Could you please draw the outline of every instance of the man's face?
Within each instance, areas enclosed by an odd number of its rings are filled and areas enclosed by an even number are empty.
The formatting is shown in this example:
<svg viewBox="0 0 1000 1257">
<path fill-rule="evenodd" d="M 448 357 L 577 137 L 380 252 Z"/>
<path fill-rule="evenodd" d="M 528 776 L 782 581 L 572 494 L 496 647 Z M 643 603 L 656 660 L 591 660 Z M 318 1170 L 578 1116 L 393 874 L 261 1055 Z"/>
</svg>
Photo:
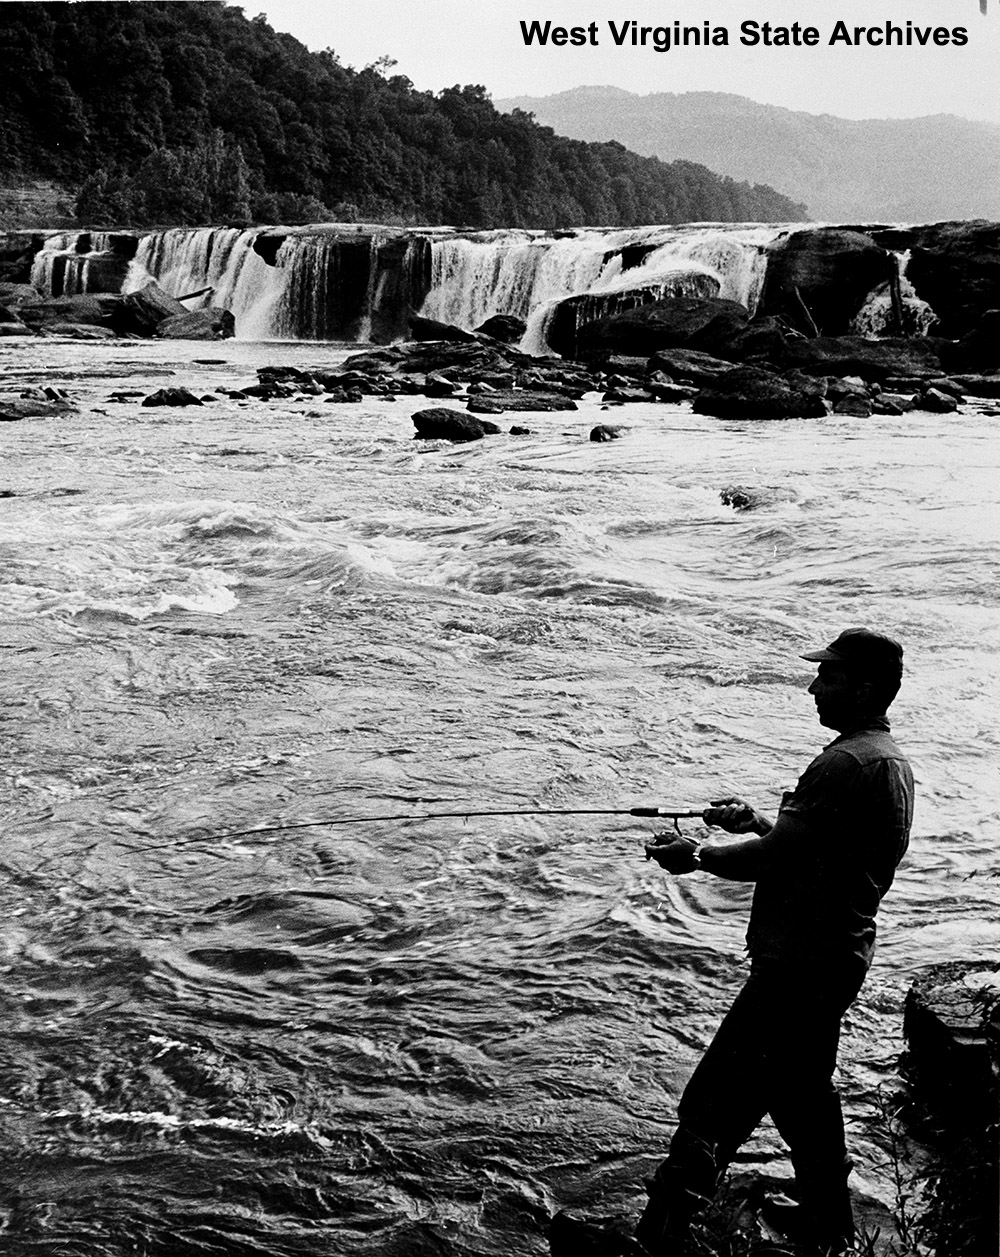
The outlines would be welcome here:
<svg viewBox="0 0 1000 1257">
<path fill-rule="evenodd" d="M 824 726 L 841 731 L 856 723 L 863 713 L 863 704 L 869 688 L 867 683 L 861 681 L 842 665 L 830 662 L 823 662 L 818 665 L 818 674 L 809 687 L 807 692 L 814 697 L 819 721 Z"/>
</svg>

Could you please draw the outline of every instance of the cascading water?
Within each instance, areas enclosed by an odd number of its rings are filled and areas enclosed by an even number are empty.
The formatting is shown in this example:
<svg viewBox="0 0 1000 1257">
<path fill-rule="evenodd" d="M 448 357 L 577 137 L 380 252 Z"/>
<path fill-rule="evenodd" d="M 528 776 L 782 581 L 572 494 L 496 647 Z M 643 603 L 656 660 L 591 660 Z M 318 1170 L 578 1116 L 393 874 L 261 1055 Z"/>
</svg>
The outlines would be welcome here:
<svg viewBox="0 0 1000 1257">
<path fill-rule="evenodd" d="M 241 339 L 258 340 L 271 339 L 274 313 L 284 294 L 288 278 L 287 274 L 270 265 L 253 249 L 260 231 L 232 228 L 171 229 L 142 237 L 123 288 L 126 292 L 138 290 L 154 278 L 170 295 L 178 297 L 207 288 L 213 290 L 190 303 L 189 308 L 199 308 L 210 304 L 230 310 L 236 319 L 237 334 Z"/>
<path fill-rule="evenodd" d="M 154 279 L 175 298 L 198 292 L 187 308 L 214 306 L 231 310 L 241 340 L 312 340 L 389 342 L 407 337 L 412 312 L 472 330 L 493 314 L 516 315 L 529 325 L 520 347 L 531 353 L 571 352 L 578 325 L 667 296 L 718 296 L 739 302 L 754 314 L 762 291 L 769 247 L 787 228 L 753 225 L 664 226 L 609 230 L 585 229 L 556 233 L 502 230 L 463 236 L 431 230 L 400 231 L 376 226 L 333 224 L 306 228 L 181 228 L 143 234 L 120 232 L 51 232 L 36 255 L 30 279 L 40 290 L 56 297 L 99 292 L 133 292 Z M 874 292 L 854 321 L 853 331 L 864 336 L 925 335 L 934 315 L 905 278 L 908 253 L 896 253 L 898 276 Z"/>
<path fill-rule="evenodd" d="M 595 317 L 605 303 L 610 309 L 623 309 L 668 295 L 695 295 L 711 290 L 754 311 L 763 285 L 767 245 L 778 236 L 780 228 L 761 226 L 736 227 L 714 226 L 658 227 L 614 231 L 584 230 L 556 237 L 527 232 L 494 232 L 468 238 L 437 240 L 433 246 L 432 286 L 420 314 L 472 330 L 492 314 L 513 314 L 529 322 L 521 348 L 536 354 L 551 353 L 545 335 L 558 304 L 570 297 L 595 296 L 595 310 L 588 309 L 588 317 Z"/>
<path fill-rule="evenodd" d="M 56 297 L 77 295 L 89 292 L 113 292 L 121 290 L 130 260 L 136 249 L 136 238 L 123 233 L 101 232 L 72 232 L 68 233 L 51 233 L 35 256 L 29 281 L 41 291 Z"/>
<path fill-rule="evenodd" d="M 891 335 L 925 336 L 937 318 L 929 304 L 919 298 L 905 275 L 910 256 L 910 250 L 892 253 L 896 263 L 896 277 L 873 291 L 851 324 L 851 330 L 858 335 L 875 338 Z"/>
<path fill-rule="evenodd" d="M 227 308 L 235 317 L 237 338 L 245 340 L 389 340 L 405 335 L 407 314 L 422 300 L 429 283 L 429 243 L 424 239 L 387 231 L 380 233 L 354 228 L 296 230 L 282 229 L 203 228 L 152 233 L 142 239 L 123 291 L 134 291 L 154 279 L 174 297 L 210 288 L 188 308 L 209 305 Z"/>
</svg>

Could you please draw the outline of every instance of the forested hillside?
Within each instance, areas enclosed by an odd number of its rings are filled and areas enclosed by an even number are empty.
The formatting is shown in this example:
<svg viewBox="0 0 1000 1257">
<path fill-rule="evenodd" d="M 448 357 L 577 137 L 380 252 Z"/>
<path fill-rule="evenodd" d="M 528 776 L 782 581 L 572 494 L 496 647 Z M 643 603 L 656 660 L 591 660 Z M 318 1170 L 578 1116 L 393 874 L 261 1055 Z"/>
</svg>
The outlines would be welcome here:
<svg viewBox="0 0 1000 1257">
<path fill-rule="evenodd" d="M 31 178 L 56 179 L 77 194 L 77 215 L 85 224 L 180 225 L 225 222 L 300 222 L 333 219 L 435 225 L 540 227 L 718 220 L 801 221 L 807 211 L 772 189 L 719 176 L 688 160 L 667 163 L 629 153 L 620 143 L 586 143 L 559 137 L 523 112 L 498 113 L 481 86 L 450 87 L 438 93 L 419 92 L 387 63 L 356 70 L 341 65 L 333 49 L 313 54 L 294 38 L 215 0 L 186 3 L 0 3 L 0 173 L 7 184 Z"/>
</svg>

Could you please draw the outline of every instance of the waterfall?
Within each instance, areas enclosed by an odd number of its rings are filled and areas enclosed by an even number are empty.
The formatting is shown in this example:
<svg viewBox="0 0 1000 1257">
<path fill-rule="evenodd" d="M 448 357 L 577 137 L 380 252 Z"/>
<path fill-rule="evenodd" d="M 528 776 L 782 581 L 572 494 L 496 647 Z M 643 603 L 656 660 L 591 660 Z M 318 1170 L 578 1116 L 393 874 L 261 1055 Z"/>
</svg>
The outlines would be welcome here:
<svg viewBox="0 0 1000 1257">
<path fill-rule="evenodd" d="M 421 303 L 429 282 L 429 244 L 423 237 L 407 237 L 397 232 L 328 227 L 308 229 L 259 228 L 251 229 L 223 228 L 172 229 L 143 236 L 123 291 L 133 291 L 154 279 L 174 297 L 206 288 L 213 289 L 190 306 L 222 306 L 233 313 L 239 340 L 390 340 L 406 336 L 408 315 Z"/>
<path fill-rule="evenodd" d="M 668 295 L 704 295 L 708 290 L 745 305 L 753 314 L 763 286 L 767 246 L 782 230 L 771 226 L 702 225 L 611 230 L 582 230 L 554 235 L 535 232 L 492 232 L 433 242 L 432 284 L 420 314 L 472 330 L 493 314 L 511 314 L 526 319 L 529 328 L 520 346 L 530 353 L 550 353 L 545 334 L 558 304 L 569 297 L 595 296 L 588 318 L 599 316 L 603 296 L 609 313 Z M 705 276 L 716 282 L 706 287 Z"/>
<path fill-rule="evenodd" d="M 273 314 L 284 293 L 287 276 L 266 263 L 253 249 L 259 231 L 234 228 L 197 228 L 154 232 L 142 237 L 122 291 L 136 291 L 152 279 L 175 298 L 207 288 L 212 290 L 187 305 L 194 310 L 210 305 L 230 309 L 236 322 L 237 337 L 248 340 L 271 340 Z"/>
<path fill-rule="evenodd" d="M 879 286 L 870 294 L 864 305 L 852 321 L 851 331 L 861 336 L 874 338 L 892 335 L 925 336 L 936 319 L 934 312 L 928 304 L 918 297 L 906 276 L 906 268 L 910 258 L 910 251 L 892 252 L 896 262 L 896 274 L 890 281 Z"/>
<path fill-rule="evenodd" d="M 35 258 L 32 283 L 54 296 L 86 292 L 133 291 L 154 280 L 175 298 L 209 289 L 187 303 L 193 309 L 210 305 L 232 311 L 238 338 L 246 340 L 318 340 L 387 342 L 406 338 L 412 312 L 471 329 L 496 312 L 517 315 L 530 324 L 523 348 L 546 354 L 545 330 L 559 302 L 579 297 L 581 317 L 593 318 L 667 295 L 703 295 L 712 291 L 754 309 L 762 288 L 767 246 L 782 230 L 776 227 L 715 225 L 551 232 L 502 230 L 464 235 L 428 230 L 406 232 L 386 227 L 334 224 L 306 228 L 230 227 L 177 228 L 143 233 L 107 232 L 51 233 Z"/>
<path fill-rule="evenodd" d="M 30 282 L 38 289 L 55 297 L 76 295 L 88 292 L 116 292 L 120 290 L 136 247 L 135 236 L 114 232 L 58 232 L 48 236 L 33 260 Z"/>
</svg>

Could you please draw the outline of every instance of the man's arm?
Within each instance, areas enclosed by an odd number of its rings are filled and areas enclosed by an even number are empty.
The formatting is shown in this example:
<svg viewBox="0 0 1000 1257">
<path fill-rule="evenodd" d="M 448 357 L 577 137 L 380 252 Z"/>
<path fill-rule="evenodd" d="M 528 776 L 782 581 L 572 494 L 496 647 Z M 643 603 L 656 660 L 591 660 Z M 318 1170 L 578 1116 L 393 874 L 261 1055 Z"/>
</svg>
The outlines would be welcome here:
<svg viewBox="0 0 1000 1257">
<path fill-rule="evenodd" d="M 712 802 L 712 806 L 704 812 L 703 819 L 708 826 L 721 828 L 730 833 L 743 835 L 754 834 L 739 842 L 721 844 L 715 843 L 703 844 L 698 852 L 700 868 L 728 880 L 755 881 L 767 863 L 771 849 L 770 838 L 775 825 L 740 798 L 728 798 Z"/>
</svg>

